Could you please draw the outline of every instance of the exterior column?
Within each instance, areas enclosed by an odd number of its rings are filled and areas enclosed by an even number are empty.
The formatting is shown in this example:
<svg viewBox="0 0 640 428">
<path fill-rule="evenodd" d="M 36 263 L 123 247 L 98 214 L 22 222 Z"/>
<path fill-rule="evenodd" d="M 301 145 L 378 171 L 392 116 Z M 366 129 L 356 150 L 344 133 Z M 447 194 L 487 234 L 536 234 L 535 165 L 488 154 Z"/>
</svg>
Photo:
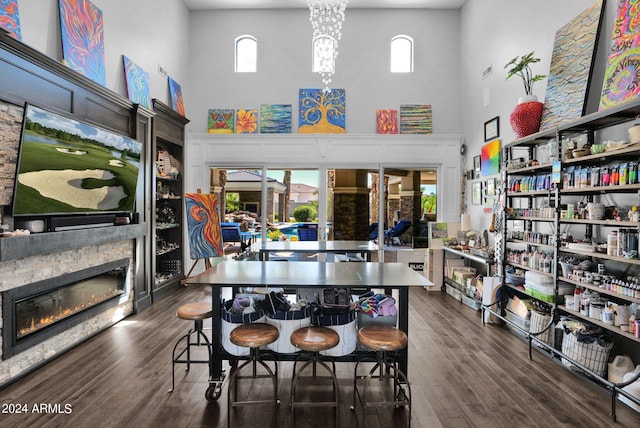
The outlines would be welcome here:
<svg viewBox="0 0 640 428">
<path fill-rule="evenodd" d="M 333 239 L 338 240 L 368 240 L 369 216 L 369 189 L 367 183 L 367 176 L 368 172 L 365 170 L 340 170 L 335 170 L 335 185 L 333 189 Z"/>
<path fill-rule="evenodd" d="M 400 219 L 412 220 L 412 228 L 403 235 L 402 240 L 412 243 L 412 238 L 415 236 L 420 236 L 421 195 L 420 184 L 420 172 L 413 171 L 406 177 L 402 177 L 402 187 L 400 193 Z"/>
<path fill-rule="evenodd" d="M 259 215 L 266 214 L 268 222 L 275 223 L 274 200 L 274 189 L 271 187 L 267 187 L 267 207 L 261 207 Z"/>
<path fill-rule="evenodd" d="M 391 228 L 395 225 L 394 220 L 399 220 L 401 218 L 395 219 L 395 213 L 400 210 L 400 189 L 399 183 L 394 183 L 392 184 L 387 184 L 388 191 L 387 194 L 387 201 L 386 224 L 386 229 Z"/>
</svg>

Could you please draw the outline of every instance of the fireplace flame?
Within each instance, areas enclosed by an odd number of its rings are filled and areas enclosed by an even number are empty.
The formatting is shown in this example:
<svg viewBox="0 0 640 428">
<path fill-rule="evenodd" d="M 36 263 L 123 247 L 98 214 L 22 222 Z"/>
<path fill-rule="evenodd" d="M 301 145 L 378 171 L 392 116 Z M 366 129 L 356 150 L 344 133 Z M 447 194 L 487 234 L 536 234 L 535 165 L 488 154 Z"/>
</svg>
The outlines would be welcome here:
<svg viewBox="0 0 640 428">
<path fill-rule="evenodd" d="M 19 329 L 16 337 L 20 338 L 46 327 L 56 322 L 110 299 L 122 293 L 122 290 L 110 288 L 104 293 L 97 296 L 93 294 L 89 299 L 70 308 L 61 308 L 54 314 L 42 317 L 32 317 L 28 327 Z"/>
</svg>

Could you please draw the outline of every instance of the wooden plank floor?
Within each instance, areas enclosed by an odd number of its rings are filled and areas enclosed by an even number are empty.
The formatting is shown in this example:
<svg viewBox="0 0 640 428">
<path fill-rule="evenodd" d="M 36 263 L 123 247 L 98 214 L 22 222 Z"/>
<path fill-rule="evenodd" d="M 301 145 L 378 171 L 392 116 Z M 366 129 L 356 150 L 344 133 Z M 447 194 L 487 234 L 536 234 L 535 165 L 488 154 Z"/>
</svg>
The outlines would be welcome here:
<svg viewBox="0 0 640 428">
<path fill-rule="evenodd" d="M 610 399 L 603 391 L 565 369 L 541 353 L 535 351 L 533 361 L 529 360 L 525 343 L 501 327 L 492 325 L 482 326 L 479 314 L 442 293 L 413 289 L 410 293 L 410 321 L 409 368 L 413 397 L 412 427 L 416 428 L 451 427 L 640 427 L 640 416 L 622 405 L 618 405 L 618 423 L 609 419 Z M 227 425 L 226 386 L 218 402 L 208 403 L 203 396 L 208 385 L 206 367 L 197 366 L 187 373 L 178 367 L 176 390 L 171 394 L 167 393 L 171 383 L 170 355 L 175 340 L 191 326 L 188 322 L 175 318 L 176 308 L 184 303 L 208 298 L 208 288 L 183 288 L 140 314 L 128 318 L 0 391 L 0 427 L 222 427 Z M 352 393 L 352 363 L 338 363 L 341 390 L 340 427 L 358 426 L 362 419 L 349 410 Z M 234 412 L 231 425 L 235 427 L 268 427 L 272 413 L 268 407 L 255 406 Z M 276 420 L 279 427 L 292 427 L 289 403 L 291 363 L 281 363 L 279 388 L 281 402 Z M 384 408 L 368 410 L 365 427 L 403 427 L 404 412 Z M 328 427 L 333 421 L 330 409 L 305 409 L 298 413 L 296 427 Z M 257 380 L 248 392 L 253 395 L 268 392 L 267 384 Z M 27 414 L 6 414 L 11 405 L 27 405 Z M 33 406 L 49 405 L 49 412 L 35 413 Z"/>
</svg>

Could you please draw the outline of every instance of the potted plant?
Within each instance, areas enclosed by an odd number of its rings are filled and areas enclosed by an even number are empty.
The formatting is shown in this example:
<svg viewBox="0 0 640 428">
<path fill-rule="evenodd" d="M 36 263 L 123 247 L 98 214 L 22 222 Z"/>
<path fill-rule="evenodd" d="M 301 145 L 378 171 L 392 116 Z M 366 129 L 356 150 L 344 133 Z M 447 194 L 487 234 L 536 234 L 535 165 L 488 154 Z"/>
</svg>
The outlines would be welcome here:
<svg viewBox="0 0 640 428">
<path fill-rule="evenodd" d="M 548 76 L 544 75 L 533 75 L 530 65 L 531 64 L 540 62 L 540 58 L 534 57 L 534 51 L 529 53 L 529 54 L 514 58 L 505 65 L 505 70 L 509 67 L 506 79 L 507 80 L 516 75 L 520 76 L 523 82 L 525 93 L 525 97 L 529 100 L 537 101 L 537 97 L 532 94 L 532 89 L 533 83 L 542 80 Z"/>
<path fill-rule="evenodd" d="M 509 61 L 503 68 L 508 69 L 505 81 L 516 75 L 521 77 L 525 91 L 525 96 L 519 98 L 518 104 L 510 117 L 510 122 L 512 127 L 518 138 L 522 138 L 533 133 L 538 132 L 542 115 L 543 103 L 539 102 L 536 96 L 532 94 L 532 88 L 534 83 L 548 77 L 545 75 L 533 74 L 530 65 L 536 63 L 540 62 L 540 58 L 534 57 L 534 50 L 526 55 L 518 56 Z"/>
</svg>

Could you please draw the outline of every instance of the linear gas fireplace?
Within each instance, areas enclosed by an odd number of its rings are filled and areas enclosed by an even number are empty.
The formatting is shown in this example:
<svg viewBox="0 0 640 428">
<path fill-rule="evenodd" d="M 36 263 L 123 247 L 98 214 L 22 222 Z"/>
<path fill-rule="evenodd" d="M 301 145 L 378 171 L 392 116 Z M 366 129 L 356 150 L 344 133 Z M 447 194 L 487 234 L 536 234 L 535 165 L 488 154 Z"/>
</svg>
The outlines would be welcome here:
<svg viewBox="0 0 640 428">
<path fill-rule="evenodd" d="M 3 340 L 2 360 L 6 359 L 59 333 L 89 319 L 99 313 L 118 303 L 118 297 L 125 292 L 129 260 L 123 259 L 113 262 L 52 278 L 2 292 Z"/>
</svg>

